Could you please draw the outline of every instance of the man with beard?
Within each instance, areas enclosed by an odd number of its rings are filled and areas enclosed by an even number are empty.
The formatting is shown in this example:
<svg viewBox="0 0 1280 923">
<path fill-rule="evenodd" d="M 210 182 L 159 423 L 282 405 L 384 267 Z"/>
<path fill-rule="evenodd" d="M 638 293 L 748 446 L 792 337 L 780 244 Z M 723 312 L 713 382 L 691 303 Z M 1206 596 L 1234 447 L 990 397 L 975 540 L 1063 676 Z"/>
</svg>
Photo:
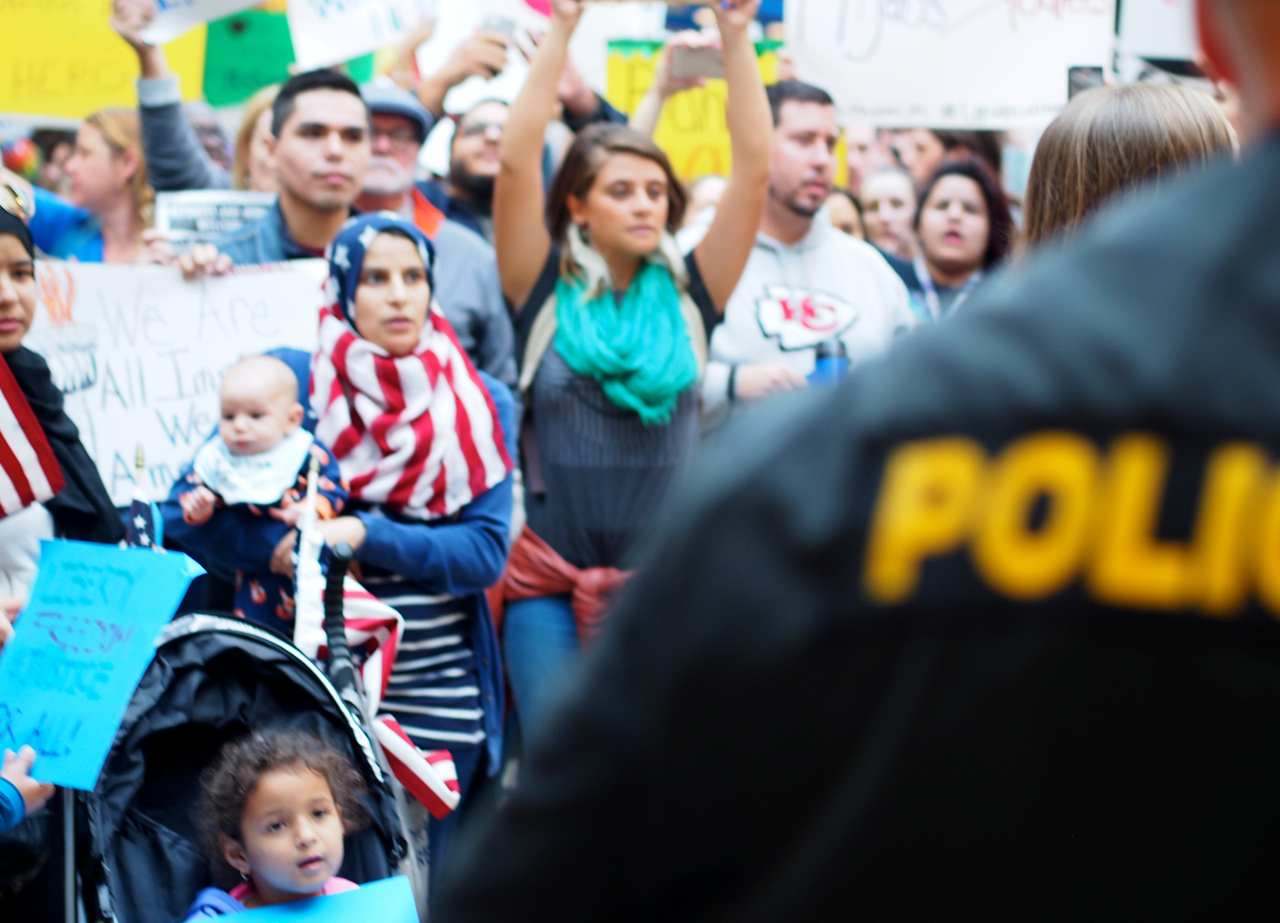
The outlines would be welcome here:
<svg viewBox="0 0 1280 923">
<path fill-rule="evenodd" d="M 477 234 L 460 223 L 450 219 L 424 195 L 424 185 L 414 188 L 414 168 L 433 119 L 412 95 L 399 87 L 369 84 L 361 90 L 370 111 L 372 146 L 362 191 L 354 205 L 361 211 L 394 211 L 414 222 L 432 241 L 436 249 L 436 295 L 461 344 L 477 367 L 516 390 L 516 368 L 512 325 L 504 303 L 493 248 Z M 492 192 L 492 177 L 489 178 L 489 197 Z"/>
<path fill-rule="evenodd" d="M 775 124 L 768 191 L 755 248 L 710 343 L 710 358 L 703 384 L 704 414 L 715 420 L 735 402 L 750 402 L 778 392 L 806 386 L 806 378 L 814 369 L 818 344 L 840 341 L 852 362 L 879 352 L 901 331 L 914 325 L 905 286 L 875 248 L 835 229 L 826 218 L 814 220 L 833 187 L 839 129 L 834 102 L 824 90 L 798 81 L 783 81 L 767 88 Z M 693 248 L 704 233 L 711 217 L 709 213 L 679 236 L 682 250 Z"/>
</svg>

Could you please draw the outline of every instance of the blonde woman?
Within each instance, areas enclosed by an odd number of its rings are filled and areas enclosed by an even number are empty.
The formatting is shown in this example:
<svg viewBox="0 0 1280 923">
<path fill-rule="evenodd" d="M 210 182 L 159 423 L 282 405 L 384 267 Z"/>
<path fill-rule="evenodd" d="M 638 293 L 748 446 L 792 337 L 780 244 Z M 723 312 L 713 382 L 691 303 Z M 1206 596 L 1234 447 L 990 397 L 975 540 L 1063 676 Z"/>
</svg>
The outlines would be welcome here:
<svg viewBox="0 0 1280 923">
<path fill-rule="evenodd" d="M 1056 237 L 1069 236 L 1080 223 L 1104 203 L 1139 186 L 1169 177 L 1189 167 L 1232 155 L 1237 148 L 1236 136 L 1217 103 L 1206 93 L 1177 85 L 1143 83 L 1094 89 L 1075 98 L 1047 128 L 1034 154 L 1025 201 L 1023 247 L 1030 249 Z"/>
<path fill-rule="evenodd" d="M 70 202 L 44 190 L 35 190 L 36 210 L 29 223 L 36 246 L 47 255 L 84 262 L 135 263 L 144 257 L 143 231 L 149 227 L 154 193 L 148 182 L 146 163 L 143 157 L 139 119 L 135 110 L 103 110 L 89 117 L 78 132 L 75 149 L 66 166 L 71 188 Z"/>
</svg>

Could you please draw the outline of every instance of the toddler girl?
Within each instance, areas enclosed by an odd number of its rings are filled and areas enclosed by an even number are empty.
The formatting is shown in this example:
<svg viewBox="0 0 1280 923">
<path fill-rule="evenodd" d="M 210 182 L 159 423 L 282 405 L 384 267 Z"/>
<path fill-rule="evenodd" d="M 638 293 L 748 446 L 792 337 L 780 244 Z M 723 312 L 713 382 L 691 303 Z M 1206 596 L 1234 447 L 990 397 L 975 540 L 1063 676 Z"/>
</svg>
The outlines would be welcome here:
<svg viewBox="0 0 1280 923">
<path fill-rule="evenodd" d="M 216 865 L 226 864 L 244 880 L 228 892 L 213 888 L 202 889 L 188 913 L 187 923 L 276 904 L 356 889 L 357 885 L 336 875 L 344 858 L 343 836 L 366 823 L 368 817 L 359 799 L 364 789 L 363 780 L 343 756 L 310 734 L 286 730 L 258 730 L 224 747 L 218 761 L 203 774 L 197 820 Z"/>
</svg>

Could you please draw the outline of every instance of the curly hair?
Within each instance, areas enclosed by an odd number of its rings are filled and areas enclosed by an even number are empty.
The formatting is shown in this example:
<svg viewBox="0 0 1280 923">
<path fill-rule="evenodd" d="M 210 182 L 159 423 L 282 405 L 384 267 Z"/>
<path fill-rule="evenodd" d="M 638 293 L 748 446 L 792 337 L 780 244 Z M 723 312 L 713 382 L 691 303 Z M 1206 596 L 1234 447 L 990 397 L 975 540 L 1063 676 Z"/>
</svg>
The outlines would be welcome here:
<svg viewBox="0 0 1280 923">
<path fill-rule="evenodd" d="M 201 776 L 200 793 L 195 820 L 207 853 L 216 865 L 223 862 L 219 836 L 225 836 L 242 843 L 241 823 L 246 801 L 264 774 L 270 771 L 302 767 L 316 773 L 326 780 L 343 820 L 344 832 L 349 834 L 367 825 L 370 817 L 359 797 L 365 792 L 364 780 L 346 758 L 320 739 L 306 732 L 287 729 L 258 729 L 225 745 L 216 761 Z"/>
</svg>

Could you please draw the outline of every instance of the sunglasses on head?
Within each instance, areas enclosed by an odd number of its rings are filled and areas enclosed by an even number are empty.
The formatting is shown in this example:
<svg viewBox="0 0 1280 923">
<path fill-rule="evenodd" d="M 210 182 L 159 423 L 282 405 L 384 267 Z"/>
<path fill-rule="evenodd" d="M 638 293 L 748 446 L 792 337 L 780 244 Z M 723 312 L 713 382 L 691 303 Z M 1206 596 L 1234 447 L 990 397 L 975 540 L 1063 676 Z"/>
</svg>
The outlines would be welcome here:
<svg viewBox="0 0 1280 923">
<path fill-rule="evenodd" d="M 29 222 L 35 211 L 35 202 L 32 196 L 23 192 L 20 188 L 9 182 L 0 181 L 0 207 L 17 217 L 25 223 Z"/>
</svg>

